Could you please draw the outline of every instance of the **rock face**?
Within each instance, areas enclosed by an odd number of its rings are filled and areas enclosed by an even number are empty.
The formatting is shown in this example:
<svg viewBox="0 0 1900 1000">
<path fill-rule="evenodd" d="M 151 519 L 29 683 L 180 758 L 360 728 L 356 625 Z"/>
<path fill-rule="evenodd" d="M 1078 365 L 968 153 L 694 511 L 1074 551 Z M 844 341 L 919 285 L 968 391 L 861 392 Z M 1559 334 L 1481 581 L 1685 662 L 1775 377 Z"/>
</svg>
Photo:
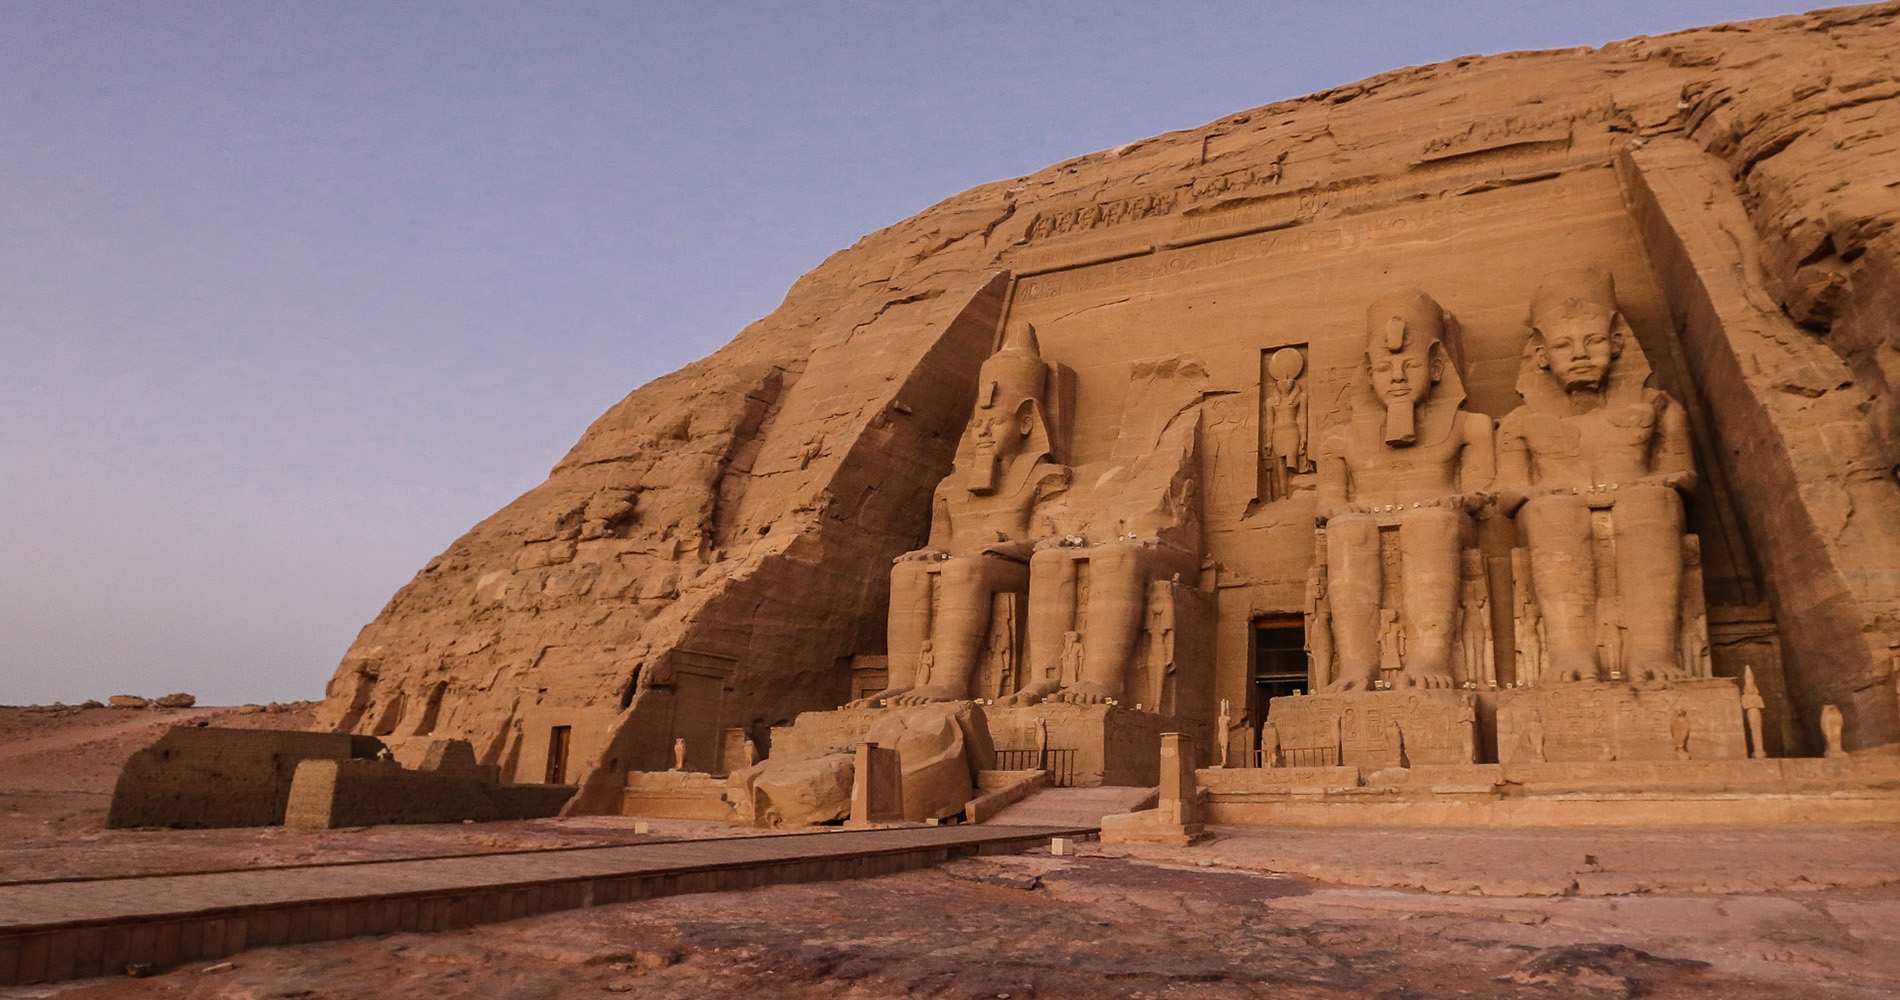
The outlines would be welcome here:
<svg viewBox="0 0 1900 1000">
<path fill-rule="evenodd" d="M 861 240 L 794 284 L 780 308 L 708 358 L 636 390 L 599 419 L 541 485 L 472 529 L 404 586 L 344 656 L 319 717 L 324 728 L 382 737 L 463 737 L 508 780 L 584 783 L 574 809 L 613 809 L 623 771 L 667 768 L 680 738 L 691 770 L 725 772 L 723 731 L 742 728 L 765 750 L 770 727 L 898 683 L 868 676 L 874 663 L 915 672 L 916 649 L 889 649 L 892 560 L 931 541 L 933 500 L 980 405 L 979 372 L 1015 324 L 1033 324 L 1042 360 L 1075 376 L 1066 455 L 1077 497 L 1107 484 L 1169 425 L 1131 426 L 1141 387 L 1190 375 L 1200 441 L 1162 481 L 1193 486 L 1199 564 L 1172 584 L 1212 596 L 1208 670 L 1214 697 L 1231 699 L 1243 731 L 1261 726 L 1281 643 L 1263 635 L 1305 625 L 1305 644 L 1329 641 L 1312 625 L 1321 442 L 1353 419 L 1352 376 L 1367 347 L 1367 308 L 1406 286 L 1426 292 L 1455 327 L 1467 415 L 1486 425 L 1516 411 L 1532 296 L 1550 273 L 1589 267 L 1612 277 L 1619 314 L 1653 370 L 1654 388 L 1679 404 L 1700 480 L 1680 483 L 1699 576 L 1710 674 L 1758 680 L 1770 753 L 1820 752 L 1824 706 L 1838 705 L 1847 750 L 1900 740 L 1895 667 L 1900 618 L 1900 110 L 1900 5 L 1882 3 L 1581 49 L 1464 59 L 1394 72 L 979 187 Z M 1477 510 L 1469 527 L 1466 606 L 1492 609 L 1458 648 L 1488 647 L 1484 676 L 1507 688 L 1532 674 L 1515 619 L 1511 521 Z M 1357 625 L 1354 661 L 1370 673 L 1379 621 Z M 1105 636 L 1071 631 L 1081 671 Z M 1296 668 L 1301 688 L 1334 679 Z"/>
</svg>

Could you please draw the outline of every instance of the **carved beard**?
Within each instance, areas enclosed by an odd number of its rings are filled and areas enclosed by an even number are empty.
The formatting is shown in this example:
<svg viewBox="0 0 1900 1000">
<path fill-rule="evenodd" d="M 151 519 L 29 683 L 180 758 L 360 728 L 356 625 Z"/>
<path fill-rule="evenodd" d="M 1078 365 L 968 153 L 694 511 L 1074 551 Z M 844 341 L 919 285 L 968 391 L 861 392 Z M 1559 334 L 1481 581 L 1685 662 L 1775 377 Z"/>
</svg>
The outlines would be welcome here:
<svg viewBox="0 0 1900 1000">
<path fill-rule="evenodd" d="M 966 481 L 967 488 L 972 494 L 986 495 L 994 492 L 1000 468 L 995 441 L 981 440 L 973 444 L 972 465 Z"/>
<path fill-rule="evenodd" d="M 1385 430 L 1385 442 L 1390 445 L 1410 445 L 1416 442 L 1416 401 L 1409 398 L 1402 400 L 1390 400 L 1386 401 Z"/>
</svg>

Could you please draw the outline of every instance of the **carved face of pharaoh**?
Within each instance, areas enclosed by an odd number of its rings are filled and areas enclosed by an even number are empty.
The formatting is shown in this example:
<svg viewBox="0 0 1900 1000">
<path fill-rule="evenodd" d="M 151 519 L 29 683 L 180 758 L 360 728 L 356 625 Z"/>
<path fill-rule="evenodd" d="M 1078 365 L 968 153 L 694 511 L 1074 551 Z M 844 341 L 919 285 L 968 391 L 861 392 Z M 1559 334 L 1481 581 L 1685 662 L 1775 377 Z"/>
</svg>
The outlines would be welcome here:
<svg viewBox="0 0 1900 1000">
<path fill-rule="evenodd" d="M 1034 414 L 1029 401 L 1023 400 L 1012 408 L 998 405 L 981 407 L 974 413 L 968 432 L 972 438 L 973 465 L 969 487 L 972 493 L 985 494 L 993 492 L 1003 470 L 1007 469 L 1022 450 L 1024 442 L 1032 431 Z"/>
<path fill-rule="evenodd" d="M 1397 352 L 1375 350 L 1368 355 L 1374 392 L 1387 406 L 1402 405 L 1417 406 L 1427 398 L 1432 384 L 1440 379 L 1439 365 L 1429 356 L 1429 342 L 1412 347 L 1420 338 L 1408 338 L 1407 348 Z"/>
<path fill-rule="evenodd" d="M 1386 410 L 1385 435 L 1388 444 L 1406 446 L 1415 441 L 1415 413 L 1443 377 L 1444 354 L 1436 348 L 1442 335 L 1442 318 L 1436 306 L 1421 294 L 1402 297 L 1382 307 L 1376 304 L 1368 314 L 1368 338 L 1366 355 L 1372 392 Z"/>
<path fill-rule="evenodd" d="M 1533 350 L 1538 367 L 1551 372 L 1568 392 L 1601 390 L 1616 359 L 1622 352 L 1625 333 L 1617 313 L 1598 304 L 1572 301 L 1565 304 L 1540 317 L 1532 335 L 1536 338 Z"/>
</svg>

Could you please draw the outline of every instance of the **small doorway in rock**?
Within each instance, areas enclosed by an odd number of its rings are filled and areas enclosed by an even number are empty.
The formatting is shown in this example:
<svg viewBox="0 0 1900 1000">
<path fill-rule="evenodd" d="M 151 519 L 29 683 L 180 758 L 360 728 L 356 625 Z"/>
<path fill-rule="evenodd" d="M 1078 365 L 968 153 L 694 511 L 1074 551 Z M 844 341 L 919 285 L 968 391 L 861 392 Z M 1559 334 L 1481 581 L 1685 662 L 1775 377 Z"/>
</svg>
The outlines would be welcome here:
<svg viewBox="0 0 1900 1000">
<path fill-rule="evenodd" d="M 556 726 L 551 728 L 545 782 L 551 784 L 564 784 L 566 775 L 571 735 L 571 726 Z"/>
<path fill-rule="evenodd" d="M 1267 717 L 1270 701 L 1278 697 L 1304 693 L 1309 688 L 1308 656 L 1306 650 L 1304 619 L 1297 614 L 1256 618 L 1253 632 L 1254 696 L 1253 721 L 1257 732 Z"/>
</svg>

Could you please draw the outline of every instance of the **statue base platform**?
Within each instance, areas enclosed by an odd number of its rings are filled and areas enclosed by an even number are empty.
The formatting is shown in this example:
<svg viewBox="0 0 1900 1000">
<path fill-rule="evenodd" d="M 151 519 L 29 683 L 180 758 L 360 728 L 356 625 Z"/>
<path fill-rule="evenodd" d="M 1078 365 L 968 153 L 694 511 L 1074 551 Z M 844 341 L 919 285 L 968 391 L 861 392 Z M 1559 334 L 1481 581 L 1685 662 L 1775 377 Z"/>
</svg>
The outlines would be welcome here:
<svg viewBox="0 0 1900 1000">
<path fill-rule="evenodd" d="M 1002 769 L 1040 769 L 1050 771 L 1050 785 L 1074 787 L 1121 786 L 1153 787 L 1159 783 L 1162 734 L 1183 731 L 1189 724 L 1175 717 L 1118 706 L 1047 702 L 1029 707 L 984 706 Z M 1038 724 L 1039 718 L 1047 731 L 1046 752 Z"/>
<path fill-rule="evenodd" d="M 974 706 L 984 714 L 997 754 L 996 770 L 1047 770 L 1051 786 L 1075 787 L 1118 786 L 1153 786 L 1158 783 L 1161 737 L 1166 732 L 1185 732 L 1200 738 L 1205 727 L 1170 716 L 1118 706 L 1046 702 L 1029 707 L 1008 707 L 992 704 Z M 772 729 L 771 754 L 778 755 L 854 747 L 889 708 L 842 708 L 837 710 L 801 713 L 791 726 Z"/>
<path fill-rule="evenodd" d="M 1747 758 L 1739 685 L 1732 678 L 1698 678 L 1669 681 L 1665 687 L 1643 689 L 1617 682 L 1571 682 L 1503 690 L 1498 693 L 1497 744 L 1501 763 L 1709 760 L 1737 760 Z M 1676 720 L 1680 712 L 1686 723 L 1686 733 Z"/>
<path fill-rule="evenodd" d="M 1270 702 L 1267 722 L 1273 732 L 1263 732 L 1261 746 L 1266 749 L 1277 739 L 1279 752 L 1263 749 L 1262 767 L 1332 768 L 1343 767 L 1374 769 L 1407 765 L 1469 764 L 1477 761 L 1479 738 L 1477 731 L 1478 696 L 1475 692 L 1453 689 L 1402 689 L 1311 694 L 1277 697 Z"/>
</svg>

